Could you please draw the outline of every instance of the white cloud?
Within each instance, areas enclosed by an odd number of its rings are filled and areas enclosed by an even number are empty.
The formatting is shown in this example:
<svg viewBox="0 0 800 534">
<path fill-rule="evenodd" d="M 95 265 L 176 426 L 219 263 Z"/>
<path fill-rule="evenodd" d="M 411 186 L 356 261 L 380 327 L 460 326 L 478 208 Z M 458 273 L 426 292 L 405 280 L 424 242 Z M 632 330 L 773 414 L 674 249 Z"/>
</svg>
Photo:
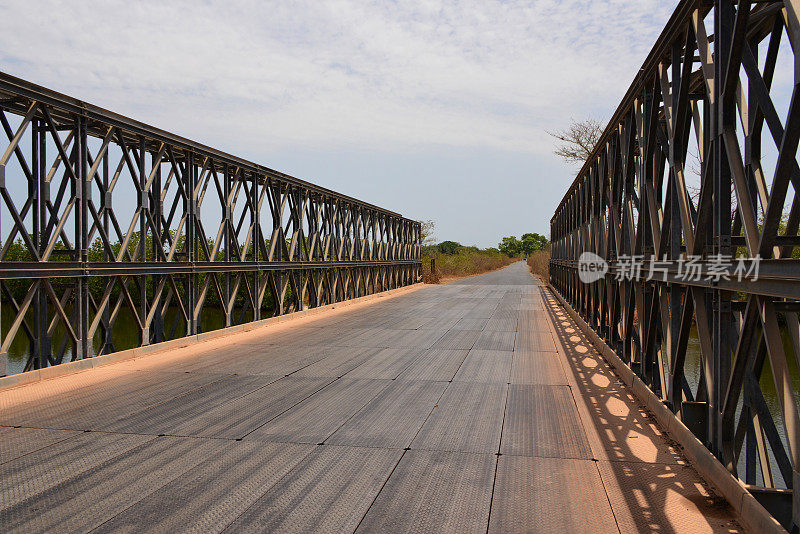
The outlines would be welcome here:
<svg viewBox="0 0 800 534">
<path fill-rule="evenodd" d="M 565 126 L 571 118 L 609 118 L 675 6 L 668 0 L 424 1 L 316 1 L 276 2 L 242 1 L 0 0 L 0 70 L 29 80 L 195 140 L 417 218 L 436 220 L 438 238 L 494 246 L 502 235 L 549 231 L 548 220 L 575 171 L 552 156 L 553 141 L 545 131 Z"/>
<path fill-rule="evenodd" d="M 400 2 L 140 2 L 9 2 L 0 7 L 0 45 L 2 70 L 235 153 L 255 154 L 274 147 L 355 147 L 379 150 L 408 150 L 431 144 L 459 147 L 479 147 L 542 155 L 550 152 L 551 143 L 544 130 L 561 126 L 570 118 L 612 111 L 673 8 L 670 2 L 647 0 L 497 2 L 472 1 L 440 3 L 420 0 Z"/>
</svg>

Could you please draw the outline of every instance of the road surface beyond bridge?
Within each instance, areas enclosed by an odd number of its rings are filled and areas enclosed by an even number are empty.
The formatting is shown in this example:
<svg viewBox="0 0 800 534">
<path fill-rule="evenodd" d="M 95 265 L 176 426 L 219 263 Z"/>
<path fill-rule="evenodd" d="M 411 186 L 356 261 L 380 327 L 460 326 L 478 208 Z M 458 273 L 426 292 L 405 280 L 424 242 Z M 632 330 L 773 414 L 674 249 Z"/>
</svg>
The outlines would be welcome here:
<svg viewBox="0 0 800 534">
<path fill-rule="evenodd" d="M 742 530 L 727 502 L 713 494 L 556 303 L 547 288 L 536 283 L 522 261 L 500 271 L 441 286 L 431 286 L 275 326 L 11 389 L 0 393 L 0 520 L 3 532 L 84 531 L 475 532 L 738 532 Z"/>
</svg>

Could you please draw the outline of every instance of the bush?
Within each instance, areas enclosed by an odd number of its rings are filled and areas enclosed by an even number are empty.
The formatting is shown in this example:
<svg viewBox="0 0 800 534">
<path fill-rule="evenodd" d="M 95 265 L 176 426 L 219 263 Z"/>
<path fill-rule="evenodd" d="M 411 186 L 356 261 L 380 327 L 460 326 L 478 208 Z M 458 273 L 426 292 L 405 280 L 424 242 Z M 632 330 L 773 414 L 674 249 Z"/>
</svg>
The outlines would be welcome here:
<svg viewBox="0 0 800 534">
<path fill-rule="evenodd" d="M 511 263 L 516 260 L 509 257 L 494 248 L 482 249 L 476 247 L 459 245 L 453 253 L 441 253 L 438 245 L 434 251 L 430 247 L 423 251 L 423 281 L 427 283 L 440 283 L 443 278 L 455 278 L 479 274 L 498 269 Z M 436 267 L 435 271 L 431 271 L 431 260 L 435 260 Z M 446 250 L 453 250 L 449 245 Z"/>
<path fill-rule="evenodd" d="M 452 241 L 443 241 L 437 245 L 437 249 L 440 254 L 451 255 L 457 254 L 462 247 L 459 243 Z"/>
<path fill-rule="evenodd" d="M 533 274 L 541 278 L 545 283 L 549 283 L 549 275 L 550 247 L 548 244 L 544 249 L 535 252 L 529 255 L 527 262 L 530 269 Z"/>
</svg>

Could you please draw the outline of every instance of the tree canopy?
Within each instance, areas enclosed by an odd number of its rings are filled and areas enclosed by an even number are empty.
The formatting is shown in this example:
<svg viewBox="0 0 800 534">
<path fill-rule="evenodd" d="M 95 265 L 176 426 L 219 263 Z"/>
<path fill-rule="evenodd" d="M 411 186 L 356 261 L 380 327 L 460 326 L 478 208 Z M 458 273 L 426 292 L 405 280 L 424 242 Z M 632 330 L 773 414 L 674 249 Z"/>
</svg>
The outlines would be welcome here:
<svg viewBox="0 0 800 534">
<path fill-rule="evenodd" d="M 501 252 L 511 257 L 523 254 L 528 255 L 544 248 L 548 245 L 549 241 L 545 236 L 537 233 L 524 233 L 520 240 L 515 236 L 511 236 L 503 237 L 501 242 L 499 243 L 498 248 Z"/>
</svg>

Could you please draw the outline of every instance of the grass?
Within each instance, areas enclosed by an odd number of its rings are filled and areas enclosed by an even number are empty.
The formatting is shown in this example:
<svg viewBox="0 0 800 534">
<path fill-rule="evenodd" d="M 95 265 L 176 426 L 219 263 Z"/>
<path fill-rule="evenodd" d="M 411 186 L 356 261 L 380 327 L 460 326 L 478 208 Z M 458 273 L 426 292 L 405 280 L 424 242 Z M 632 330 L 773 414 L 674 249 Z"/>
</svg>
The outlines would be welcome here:
<svg viewBox="0 0 800 534">
<path fill-rule="evenodd" d="M 480 274 L 498 269 L 514 262 L 518 258 L 511 258 L 495 249 L 478 249 L 474 247 L 467 247 L 461 246 L 455 254 L 442 254 L 433 247 L 425 247 L 422 254 L 423 264 L 423 282 L 428 283 L 439 283 L 447 279 L 457 278 Z M 436 268 L 434 272 L 431 271 L 431 262 L 434 258 Z"/>
<path fill-rule="evenodd" d="M 533 274 L 541 279 L 546 283 L 549 281 L 549 271 L 550 249 L 549 245 L 541 250 L 529 255 L 527 262 L 530 269 Z"/>
</svg>

